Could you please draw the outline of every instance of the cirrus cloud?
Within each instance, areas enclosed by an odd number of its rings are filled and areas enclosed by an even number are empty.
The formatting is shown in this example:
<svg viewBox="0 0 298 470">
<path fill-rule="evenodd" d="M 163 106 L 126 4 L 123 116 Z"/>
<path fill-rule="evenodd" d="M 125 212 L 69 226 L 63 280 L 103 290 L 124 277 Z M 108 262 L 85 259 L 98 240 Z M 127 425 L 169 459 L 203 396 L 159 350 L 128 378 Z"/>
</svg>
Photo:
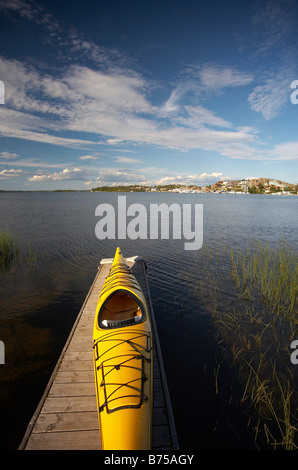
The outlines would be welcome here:
<svg viewBox="0 0 298 470">
<path fill-rule="evenodd" d="M 99 138 L 105 137 L 107 143 L 133 142 L 139 144 L 149 144 L 168 148 L 191 149 L 209 149 L 228 154 L 227 144 L 242 142 L 246 144 L 255 142 L 254 133 L 233 128 L 232 124 L 201 105 L 184 105 L 181 113 L 170 118 L 164 110 L 167 106 L 154 106 L 148 98 L 149 84 L 141 76 L 130 70 L 119 70 L 103 71 L 75 65 L 65 69 L 58 75 L 43 74 L 37 70 L 18 61 L 0 58 L 0 74 L 8 84 L 7 89 L 7 106 L 0 115 L 0 129 L 3 136 L 74 148 L 96 147 Z M 225 80 L 220 86 L 242 86 L 252 79 L 238 72 L 220 70 Z M 203 76 L 206 83 L 209 72 L 219 74 L 219 69 L 206 69 Z M 209 86 L 214 88 L 217 81 L 213 79 Z M 86 134 L 88 139 L 81 138 Z"/>
</svg>

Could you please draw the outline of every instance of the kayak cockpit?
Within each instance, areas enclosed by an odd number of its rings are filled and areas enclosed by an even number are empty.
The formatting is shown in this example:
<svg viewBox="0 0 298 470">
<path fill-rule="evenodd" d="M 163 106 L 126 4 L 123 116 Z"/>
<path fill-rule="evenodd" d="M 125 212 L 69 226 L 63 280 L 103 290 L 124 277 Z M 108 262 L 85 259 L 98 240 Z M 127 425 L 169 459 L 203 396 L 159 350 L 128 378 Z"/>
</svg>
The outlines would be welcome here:
<svg viewBox="0 0 298 470">
<path fill-rule="evenodd" d="M 134 294 L 125 290 L 117 290 L 110 295 L 105 301 L 100 310 L 98 316 L 98 324 L 100 328 L 110 328 L 123 327 L 142 322 L 146 318 L 141 304 Z"/>
</svg>

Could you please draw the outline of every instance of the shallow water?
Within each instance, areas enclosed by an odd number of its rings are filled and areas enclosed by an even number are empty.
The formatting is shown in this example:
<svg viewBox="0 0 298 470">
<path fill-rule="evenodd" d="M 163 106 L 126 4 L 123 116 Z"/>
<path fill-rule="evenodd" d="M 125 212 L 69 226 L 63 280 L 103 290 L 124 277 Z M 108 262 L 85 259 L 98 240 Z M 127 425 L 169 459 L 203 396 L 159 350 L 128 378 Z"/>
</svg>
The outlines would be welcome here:
<svg viewBox="0 0 298 470">
<path fill-rule="evenodd" d="M 215 391 L 215 372 L 217 368 L 217 344 L 214 337 L 215 332 L 204 291 L 198 285 L 208 288 L 214 267 L 224 268 L 227 262 L 227 254 L 231 248 L 245 250 L 252 240 L 261 240 L 274 247 L 283 239 L 297 251 L 298 197 L 294 196 L 148 193 L 123 193 L 127 199 L 127 205 L 137 202 L 143 204 L 148 210 L 151 203 L 203 204 L 204 236 L 202 249 L 197 251 L 184 250 L 184 240 L 129 240 L 99 240 L 95 235 L 95 226 L 99 219 L 94 213 L 98 204 L 108 203 L 117 208 L 118 193 L 0 193 L 0 229 L 9 229 L 18 236 L 24 246 L 29 242 L 38 255 L 38 262 L 19 265 L 1 274 L 0 297 L 0 339 L 5 343 L 5 364 L 0 366 L 0 380 L 1 448 L 17 448 L 41 396 L 95 275 L 100 259 L 113 256 L 118 243 L 125 256 L 142 255 L 146 260 L 151 293 L 180 444 L 180 448 L 204 449 L 253 448 L 242 415 L 237 409 L 226 406 L 231 390 L 236 394 L 238 385 L 229 368 L 221 368 L 222 391 L 220 397 Z M 237 300 L 227 285 L 222 285 L 221 308 L 232 308 Z M 206 255 L 206 249 L 213 251 L 213 258 Z"/>
</svg>

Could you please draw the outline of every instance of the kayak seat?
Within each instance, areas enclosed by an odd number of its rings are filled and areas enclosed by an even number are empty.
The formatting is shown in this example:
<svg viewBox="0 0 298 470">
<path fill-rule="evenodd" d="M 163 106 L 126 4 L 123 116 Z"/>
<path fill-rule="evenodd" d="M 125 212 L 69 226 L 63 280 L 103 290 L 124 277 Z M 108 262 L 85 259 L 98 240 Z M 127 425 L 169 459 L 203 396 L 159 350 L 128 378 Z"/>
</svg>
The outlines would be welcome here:
<svg viewBox="0 0 298 470">
<path fill-rule="evenodd" d="M 138 319 L 137 315 L 136 317 L 130 319 L 124 320 L 118 320 L 120 321 L 114 320 L 116 321 L 110 320 L 104 320 L 102 321 L 102 325 L 106 327 L 121 327 L 133 324 L 140 321 L 141 317 L 140 315 Z"/>
</svg>

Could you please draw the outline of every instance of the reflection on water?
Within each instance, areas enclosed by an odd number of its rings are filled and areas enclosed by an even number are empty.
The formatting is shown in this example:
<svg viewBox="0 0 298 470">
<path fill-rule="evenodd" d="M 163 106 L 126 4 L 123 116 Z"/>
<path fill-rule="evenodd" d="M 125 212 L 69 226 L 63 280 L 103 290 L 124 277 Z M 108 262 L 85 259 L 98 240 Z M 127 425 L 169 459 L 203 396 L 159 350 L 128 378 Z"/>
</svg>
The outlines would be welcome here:
<svg viewBox="0 0 298 470">
<path fill-rule="evenodd" d="M 150 203 L 198 203 L 204 205 L 204 249 L 197 251 L 184 251 L 184 240 L 121 240 L 119 243 L 125 256 L 142 255 L 146 261 L 152 298 L 181 448 L 248 448 L 252 445 L 247 435 L 246 423 L 237 409 L 227 406 L 233 387 L 233 394 L 237 394 L 237 383 L 228 367 L 221 366 L 221 375 L 225 381 L 220 397 L 217 392 L 217 343 L 214 337 L 215 332 L 208 306 L 209 299 L 204 297 L 204 284 L 207 293 L 216 260 L 217 266 L 224 267 L 227 261 L 226 255 L 230 248 L 245 249 L 252 239 L 267 241 L 274 247 L 282 238 L 297 248 L 297 210 L 298 198 L 246 195 L 195 195 L 127 193 L 127 203 L 140 202 L 149 207 Z M 20 237 L 23 243 L 29 242 L 41 257 L 35 264 L 20 266 L 1 277 L 0 292 L 1 303 L 0 318 L 0 339 L 5 343 L 6 365 L 0 365 L 1 400 L 0 404 L 1 422 L 1 448 L 16 448 L 37 405 L 74 321 L 95 276 L 100 259 L 113 256 L 118 242 L 113 240 L 98 240 L 95 235 L 95 210 L 98 204 L 106 202 L 117 206 L 117 193 L 28 193 L 0 193 L 0 229 L 8 228 Z M 222 286 L 221 308 L 232 308 L 236 301 L 228 286 Z M 207 254 L 208 246 L 212 251 L 214 259 Z"/>
</svg>

